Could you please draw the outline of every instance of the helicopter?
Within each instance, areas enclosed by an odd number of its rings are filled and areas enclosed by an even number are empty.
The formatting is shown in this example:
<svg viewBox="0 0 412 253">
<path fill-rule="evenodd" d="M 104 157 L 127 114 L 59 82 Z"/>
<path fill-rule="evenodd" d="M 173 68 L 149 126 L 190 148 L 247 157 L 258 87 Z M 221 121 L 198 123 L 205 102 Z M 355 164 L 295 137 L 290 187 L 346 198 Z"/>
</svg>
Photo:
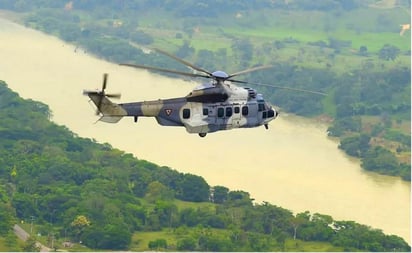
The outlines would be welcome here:
<svg viewBox="0 0 412 253">
<path fill-rule="evenodd" d="M 264 126 L 267 130 L 269 122 L 278 117 L 279 113 L 271 104 L 265 101 L 262 95 L 252 88 L 238 86 L 233 83 L 259 85 L 325 95 L 324 93 L 319 92 L 245 81 L 238 80 L 233 78 L 240 75 L 273 67 L 269 65 L 258 66 L 230 74 L 220 70 L 211 72 L 186 61 L 160 49 L 153 49 L 157 52 L 167 56 L 185 65 L 195 71 L 194 73 L 136 64 L 123 63 L 119 65 L 142 69 L 170 73 L 189 77 L 210 79 L 208 83 L 203 83 L 194 89 L 187 95 L 183 97 L 126 103 L 114 103 L 110 99 L 119 99 L 121 94 L 110 94 L 105 92 L 107 85 L 108 73 L 103 74 L 102 90 L 84 90 L 83 94 L 88 96 L 96 107 L 96 115 L 101 115 L 99 120 L 108 123 L 117 123 L 124 117 L 132 117 L 136 123 L 139 117 L 154 117 L 160 125 L 184 127 L 188 133 L 196 133 L 201 137 L 205 137 L 208 133 L 239 128 L 250 128 Z"/>
</svg>

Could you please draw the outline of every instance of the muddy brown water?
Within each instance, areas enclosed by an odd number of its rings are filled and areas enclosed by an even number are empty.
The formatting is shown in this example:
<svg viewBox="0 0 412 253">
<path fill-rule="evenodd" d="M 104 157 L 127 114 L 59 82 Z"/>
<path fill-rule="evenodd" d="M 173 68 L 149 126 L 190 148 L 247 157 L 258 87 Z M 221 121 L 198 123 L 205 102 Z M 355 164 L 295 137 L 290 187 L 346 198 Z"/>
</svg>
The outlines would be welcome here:
<svg viewBox="0 0 412 253">
<path fill-rule="evenodd" d="M 399 235 L 410 243 L 410 183 L 397 178 L 366 172 L 360 168 L 359 161 L 348 157 L 337 148 L 338 142 L 327 137 L 325 124 L 282 113 L 279 118 L 271 122 L 269 130 L 261 128 L 225 131 L 209 134 L 204 138 L 189 134 L 182 128 L 159 126 L 153 118 L 140 118 L 137 124 L 130 118 L 122 119 L 118 124 L 94 123 L 97 119 L 87 97 L 82 95 L 83 89 L 101 88 L 102 73 L 109 73 L 107 92 L 121 92 L 123 102 L 183 96 L 189 93 L 198 83 L 167 78 L 140 70 L 131 69 L 103 61 L 52 36 L 0 19 L 0 80 L 6 81 L 10 87 L 24 98 L 31 98 L 49 105 L 53 113 L 53 119 L 56 123 L 65 125 L 79 136 L 93 138 L 99 142 L 106 142 L 137 157 L 187 173 L 203 176 L 211 186 L 223 185 L 233 190 L 246 190 L 259 203 L 266 201 L 296 212 L 308 211 L 331 215 L 335 220 L 351 220 L 381 229 L 386 233 Z"/>
</svg>

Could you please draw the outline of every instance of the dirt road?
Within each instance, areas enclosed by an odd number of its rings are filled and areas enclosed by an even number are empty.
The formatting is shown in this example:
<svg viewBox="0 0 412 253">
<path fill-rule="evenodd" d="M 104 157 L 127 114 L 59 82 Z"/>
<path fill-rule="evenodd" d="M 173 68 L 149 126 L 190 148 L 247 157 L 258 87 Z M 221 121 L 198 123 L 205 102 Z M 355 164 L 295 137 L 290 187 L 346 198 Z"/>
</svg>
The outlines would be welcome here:
<svg viewBox="0 0 412 253">
<path fill-rule="evenodd" d="M 26 241 L 30 236 L 30 234 L 26 232 L 26 231 L 16 224 L 13 228 L 15 233 L 17 237 L 24 241 Z M 53 251 L 52 249 L 45 246 L 38 242 L 36 242 L 36 245 L 41 248 L 40 249 L 41 252 L 49 252 Z"/>
</svg>

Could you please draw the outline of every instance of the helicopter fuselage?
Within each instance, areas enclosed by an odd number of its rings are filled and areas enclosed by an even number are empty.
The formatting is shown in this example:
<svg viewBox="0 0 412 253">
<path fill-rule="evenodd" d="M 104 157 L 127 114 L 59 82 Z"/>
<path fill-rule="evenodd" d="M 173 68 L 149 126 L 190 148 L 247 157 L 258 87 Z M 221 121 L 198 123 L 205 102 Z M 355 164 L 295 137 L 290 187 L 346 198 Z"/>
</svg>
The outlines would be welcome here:
<svg viewBox="0 0 412 253">
<path fill-rule="evenodd" d="M 257 66 L 230 74 L 219 70 L 212 72 L 195 65 L 160 49 L 153 49 L 157 52 L 169 57 L 190 68 L 195 72 L 187 72 L 158 67 L 149 66 L 131 63 L 123 63 L 119 65 L 166 73 L 195 78 L 206 78 L 211 81 L 201 85 L 184 97 L 168 99 L 117 104 L 110 101 L 109 98 L 120 98 L 120 94 L 106 94 L 107 73 L 103 75 L 102 91 L 83 91 L 83 94 L 89 96 L 97 108 L 96 114 L 102 114 L 100 121 L 115 123 L 125 116 L 133 117 L 136 123 L 139 117 L 155 117 L 159 124 L 165 126 L 182 126 L 190 133 L 197 133 L 203 138 L 207 133 L 238 128 L 251 128 L 263 125 L 268 130 L 268 123 L 278 116 L 278 112 L 268 103 L 264 100 L 262 94 L 257 94 L 255 89 L 239 87 L 232 83 L 248 84 L 293 90 L 295 91 L 313 93 L 321 95 L 327 95 L 324 93 L 294 88 L 239 80 L 235 77 L 256 71 L 273 68 L 272 65 Z"/>
<path fill-rule="evenodd" d="M 190 133 L 196 133 L 203 137 L 208 133 L 224 130 L 228 130 L 236 128 L 249 128 L 263 125 L 266 127 L 269 122 L 277 117 L 278 113 L 274 110 L 270 104 L 264 101 L 263 97 L 254 90 L 249 88 L 244 88 L 229 84 L 215 86 L 210 84 L 204 84 L 191 92 L 190 94 L 184 97 L 138 102 L 116 104 L 111 102 L 108 98 L 104 98 L 101 102 L 100 112 L 104 115 L 101 120 L 113 124 L 125 116 L 134 117 L 134 121 L 137 122 L 139 117 L 154 117 L 161 126 L 179 126 L 184 127 Z M 95 97 L 95 99 L 92 94 L 88 96 L 96 103 L 100 98 Z"/>
</svg>

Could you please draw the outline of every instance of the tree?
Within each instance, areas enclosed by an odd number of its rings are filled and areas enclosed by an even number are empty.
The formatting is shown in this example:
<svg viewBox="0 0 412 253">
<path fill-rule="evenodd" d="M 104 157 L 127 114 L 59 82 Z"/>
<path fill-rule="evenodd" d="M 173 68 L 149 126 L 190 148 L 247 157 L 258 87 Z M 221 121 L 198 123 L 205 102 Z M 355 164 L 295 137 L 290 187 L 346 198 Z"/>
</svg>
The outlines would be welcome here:
<svg viewBox="0 0 412 253">
<path fill-rule="evenodd" d="M 367 50 L 368 52 L 368 50 L 366 46 L 360 46 L 358 54 L 362 56 L 367 56 L 368 54 Z"/>
<path fill-rule="evenodd" d="M 153 241 L 150 241 L 148 244 L 148 246 L 150 250 L 154 250 L 158 251 L 167 249 L 167 241 L 165 239 L 161 238 Z"/>
<path fill-rule="evenodd" d="M 252 43 L 247 39 L 237 39 L 232 42 L 232 46 L 231 47 L 239 59 L 241 66 L 244 67 L 252 60 L 253 56 L 253 52 L 254 48 Z"/>
<path fill-rule="evenodd" d="M 130 34 L 130 38 L 134 41 L 140 44 L 145 45 L 149 45 L 153 43 L 154 41 L 153 37 L 150 35 L 142 31 L 138 31 L 140 30 L 136 31 L 135 31 Z"/>
<path fill-rule="evenodd" d="M 63 40 L 70 42 L 76 41 L 76 39 L 80 37 L 81 33 L 81 32 L 80 28 L 76 25 L 75 25 L 68 23 L 60 26 L 64 26 L 64 28 L 62 29 L 60 29 L 60 36 L 61 36 Z"/>
<path fill-rule="evenodd" d="M 391 175 L 395 174 L 398 169 L 399 171 L 399 163 L 395 155 L 391 152 L 383 147 L 378 146 L 374 147 L 366 152 L 364 157 L 362 161 L 362 167 L 368 170 L 377 171 L 387 174 Z"/>
<path fill-rule="evenodd" d="M 32 198 L 34 197 L 32 195 L 23 193 L 16 193 L 13 198 L 12 203 L 13 206 L 16 210 L 17 217 L 29 217 L 33 215 L 38 216 L 37 208 L 35 208 L 36 206 L 36 200 Z M 28 182 L 30 182 L 28 178 Z"/>
<path fill-rule="evenodd" d="M 347 137 L 341 140 L 341 142 L 339 146 L 340 149 L 342 149 L 348 154 L 352 156 L 358 157 L 362 157 L 367 150 L 368 150 L 370 146 L 369 144 L 371 137 L 367 134 L 365 134 L 361 133 L 363 134 Z"/>
<path fill-rule="evenodd" d="M 86 228 L 82 236 L 82 240 L 84 244 L 91 248 L 96 249 L 100 248 L 100 244 L 102 240 L 104 237 L 104 231 L 102 227 L 96 226 L 92 226 L 94 227 L 90 227 Z"/>
<path fill-rule="evenodd" d="M 214 52 L 210 50 L 208 50 L 202 49 L 198 51 L 197 56 L 197 60 L 194 65 L 201 66 L 206 69 L 212 69 L 216 68 L 216 58 Z"/>
<path fill-rule="evenodd" d="M 21 249 L 19 245 L 17 240 L 17 236 L 13 233 L 8 233 L 5 238 L 4 243 L 5 241 L 5 246 L 11 251 L 18 252 L 16 251 L 21 251 Z"/>
<path fill-rule="evenodd" d="M 171 227 L 176 223 L 178 211 L 177 210 L 177 206 L 172 202 L 157 200 L 156 204 L 152 213 L 152 215 L 156 215 L 158 220 L 161 227 Z"/>
<path fill-rule="evenodd" d="M 26 241 L 24 244 L 23 249 L 23 251 L 28 252 L 40 252 L 41 248 L 37 243 L 36 239 L 34 237 L 30 236 Z"/>
<path fill-rule="evenodd" d="M 157 181 L 153 181 L 148 185 L 147 190 L 145 197 L 149 202 L 154 202 L 158 200 L 170 200 L 174 198 L 174 196 L 173 191 L 165 186 L 161 183 Z"/>
<path fill-rule="evenodd" d="M 210 187 L 204 179 L 203 177 L 198 176 L 191 174 L 184 174 L 182 181 L 180 183 L 180 191 L 178 195 L 179 198 L 186 201 L 200 202 L 209 200 L 210 192 Z"/>
<path fill-rule="evenodd" d="M 130 244 L 132 234 L 127 228 L 126 224 L 112 223 L 114 224 L 108 224 L 104 226 L 94 226 L 96 225 L 91 226 L 86 229 L 82 238 L 85 245 L 94 249 L 127 250 Z"/>
<path fill-rule="evenodd" d="M 187 226 L 192 227 L 198 224 L 199 218 L 196 213 L 195 209 L 191 208 L 185 208 L 179 212 L 180 219 L 180 223 Z"/>
<path fill-rule="evenodd" d="M 191 237 L 186 237 L 177 241 L 177 250 L 184 251 L 193 251 L 197 248 L 196 247 L 197 244 L 195 239 Z"/>
<path fill-rule="evenodd" d="M 384 235 L 382 231 L 377 229 L 373 229 L 367 226 L 359 224 L 353 221 L 335 221 L 333 225 L 334 231 L 332 242 L 334 245 L 344 247 L 344 251 L 353 251 L 357 250 L 366 251 L 394 251 L 399 252 L 406 251 L 410 252 L 411 248 L 407 243 L 396 236 L 390 236 Z"/>
<path fill-rule="evenodd" d="M 250 198 L 250 194 L 247 192 L 238 190 L 236 191 L 230 191 L 228 194 L 228 201 L 226 202 L 228 205 L 235 206 L 252 206 L 252 201 L 254 200 Z"/>
<path fill-rule="evenodd" d="M 293 239 L 296 240 L 297 236 L 297 231 L 299 227 L 300 226 L 304 224 L 309 222 L 309 215 L 310 215 L 308 211 L 305 211 L 307 212 L 297 214 L 296 216 L 292 217 L 291 221 L 293 228 L 294 232 L 293 235 Z"/>
<path fill-rule="evenodd" d="M 398 55 L 400 51 L 400 49 L 395 46 L 387 44 L 386 44 L 380 49 L 379 54 L 379 58 L 387 61 L 392 60 L 392 61 L 395 60 Z"/>
<path fill-rule="evenodd" d="M 325 241 L 329 241 L 333 234 L 333 229 L 330 227 L 333 223 L 333 219 L 329 216 L 316 213 L 311 216 L 310 222 L 306 224 L 303 228 L 301 232 L 302 234 L 302 238 L 306 240 Z"/>
<path fill-rule="evenodd" d="M 210 232 L 211 233 L 203 233 L 203 234 L 199 236 L 198 243 L 199 247 L 198 251 L 209 251 L 214 252 L 229 251 L 234 248 L 230 240 L 226 238 L 223 238 Z"/>
<path fill-rule="evenodd" d="M 178 51 L 176 52 L 176 56 L 180 58 L 185 58 L 189 57 L 196 52 L 194 48 L 190 46 L 190 42 L 186 40 L 185 40 L 182 46 L 178 48 Z"/>
<path fill-rule="evenodd" d="M 129 246 L 131 242 L 132 233 L 128 230 L 126 224 L 109 224 L 105 226 L 104 231 L 105 231 L 104 235 L 104 239 L 101 243 L 100 247 L 103 249 L 124 250 L 128 249 Z"/>
<path fill-rule="evenodd" d="M 227 187 L 221 186 L 216 186 L 212 188 L 212 192 L 211 197 L 212 202 L 215 203 L 220 204 L 225 202 L 228 198 L 228 194 L 229 190 Z"/>
<path fill-rule="evenodd" d="M 261 234 L 255 233 L 250 232 L 249 234 L 248 232 L 248 238 L 252 251 L 260 252 L 265 251 L 270 251 L 270 239 L 266 236 L 262 236 Z"/>
<path fill-rule="evenodd" d="M 74 233 L 76 239 L 78 239 L 87 227 L 89 227 L 91 223 L 90 222 L 85 215 L 78 215 L 71 223 L 72 232 Z"/>
<path fill-rule="evenodd" d="M 15 223 L 14 213 L 14 209 L 8 204 L 2 203 L 0 201 L 0 236 L 4 236 L 8 234 L 8 233 L 12 231 L 13 226 Z"/>
<path fill-rule="evenodd" d="M 76 227 L 85 227 L 90 225 L 91 224 L 89 220 L 88 220 L 86 216 L 82 215 L 78 215 L 73 221 L 71 224 L 71 226 Z"/>
</svg>

